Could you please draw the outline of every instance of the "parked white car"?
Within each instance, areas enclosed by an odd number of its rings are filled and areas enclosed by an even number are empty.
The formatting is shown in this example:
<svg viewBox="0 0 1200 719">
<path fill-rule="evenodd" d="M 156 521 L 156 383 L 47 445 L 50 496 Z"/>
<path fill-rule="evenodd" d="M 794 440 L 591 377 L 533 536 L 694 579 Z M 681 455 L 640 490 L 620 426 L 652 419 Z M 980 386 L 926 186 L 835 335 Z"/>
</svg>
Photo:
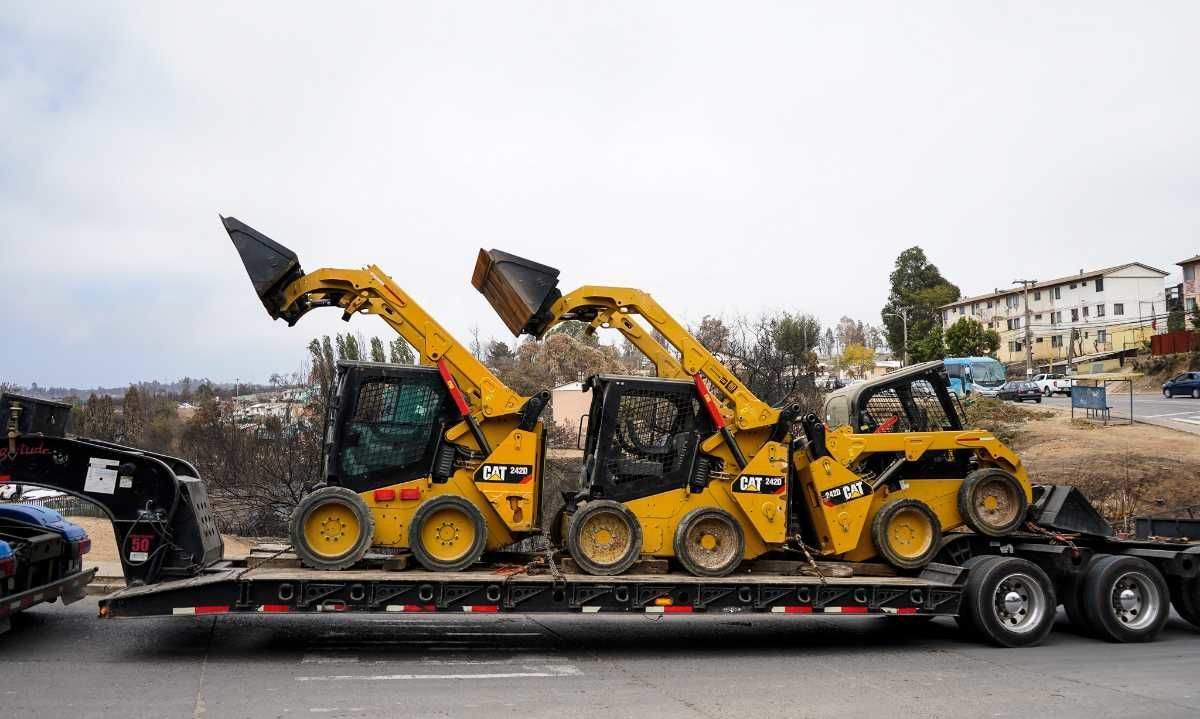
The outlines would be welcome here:
<svg viewBox="0 0 1200 719">
<path fill-rule="evenodd" d="M 1033 377 L 1033 382 L 1037 385 L 1043 396 L 1049 397 L 1055 394 L 1071 395 L 1071 380 L 1066 378 L 1061 374 L 1056 374 L 1046 373 L 1044 374 L 1038 374 Z"/>
</svg>

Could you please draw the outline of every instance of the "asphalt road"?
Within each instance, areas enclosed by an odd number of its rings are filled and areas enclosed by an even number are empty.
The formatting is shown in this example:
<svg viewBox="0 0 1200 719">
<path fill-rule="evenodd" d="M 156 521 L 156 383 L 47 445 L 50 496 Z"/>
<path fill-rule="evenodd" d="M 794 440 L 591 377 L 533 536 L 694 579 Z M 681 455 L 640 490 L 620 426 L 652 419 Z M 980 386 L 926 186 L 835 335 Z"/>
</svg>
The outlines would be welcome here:
<svg viewBox="0 0 1200 719">
<path fill-rule="evenodd" d="M 1160 394 L 1135 394 L 1133 398 L 1133 417 L 1138 420 L 1200 435 L 1200 400 L 1188 397 L 1167 399 Z M 1116 384 L 1109 388 L 1109 402 L 1112 417 L 1129 418 L 1129 396 L 1119 392 Z M 1043 403 L 1050 406 L 1070 409 L 1070 398 L 1061 396 L 1043 399 Z"/>
<path fill-rule="evenodd" d="M 0 706 L 5 717 L 444 717 L 603 718 L 868 716 L 873 717 L 1193 717 L 1200 713 L 1200 632 L 1174 616 L 1159 642 L 1142 645 L 1111 645 L 1074 635 L 1061 615 L 1059 628 L 1042 647 L 1014 650 L 980 646 L 962 638 L 951 620 L 913 625 L 900 618 L 665 616 L 655 621 L 642 616 L 422 616 L 223 617 L 97 620 L 94 597 L 69 607 L 40 607 L 14 618 L 12 631 L 0 637 Z"/>
</svg>

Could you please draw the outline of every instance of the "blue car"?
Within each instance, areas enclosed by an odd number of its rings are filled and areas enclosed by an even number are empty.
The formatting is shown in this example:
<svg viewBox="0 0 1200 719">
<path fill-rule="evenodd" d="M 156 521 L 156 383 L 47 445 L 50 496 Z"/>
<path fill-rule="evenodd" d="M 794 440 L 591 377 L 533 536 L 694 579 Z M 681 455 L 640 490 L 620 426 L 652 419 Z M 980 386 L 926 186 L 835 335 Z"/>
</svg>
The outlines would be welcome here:
<svg viewBox="0 0 1200 719">
<path fill-rule="evenodd" d="M 1200 372 L 1191 371 L 1193 372 L 1185 372 L 1175 377 L 1163 384 L 1162 390 L 1164 398 L 1170 398 L 1178 396 L 1190 396 L 1194 398 L 1200 398 Z"/>
<path fill-rule="evenodd" d="M 83 557 L 91 548 L 91 542 L 84 528 L 66 520 L 55 510 L 28 504 L 0 504 L 0 634 L 9 628 L 11 615 L 36 604 L 62 599 L 65 605 L 85 597 L 85 589 L 95 570 L 82 570 Z"/>
</svg>

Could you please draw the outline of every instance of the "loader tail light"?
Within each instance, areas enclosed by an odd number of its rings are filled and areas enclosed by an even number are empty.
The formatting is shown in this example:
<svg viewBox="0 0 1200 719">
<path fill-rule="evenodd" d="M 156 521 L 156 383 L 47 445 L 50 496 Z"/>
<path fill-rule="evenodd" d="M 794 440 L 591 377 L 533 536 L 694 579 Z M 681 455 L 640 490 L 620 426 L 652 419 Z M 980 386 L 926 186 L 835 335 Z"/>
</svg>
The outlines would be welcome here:
<svg viewBox="0 0 1200 719">
<path fill-rule="evenodd" d="M 404 488 L 400 490 L 400 500 L 416 500 L 420 499 L 421 491 L 419 488 Z"/>
<path fill-rule="evenodd" d="M 16 571 L 16 559 L 13 555 L 5 558 L 0 558 L 0 578 L 6 578 L 15 575 Z"/>
<path fill-rule="evenodd" d="M 396 500 L 396 490 L 389 488 L 387 489 L 380 489 L 374 490 L 373 497 L 375 502 L 388 502 Z"/>
<path fill-rule="evenodd" d="M 85 538 L 74 543 L 74 555 L 76 558 L 80 558 L 91 551 L 92 543 L 90 538 Z"/>
</svg>

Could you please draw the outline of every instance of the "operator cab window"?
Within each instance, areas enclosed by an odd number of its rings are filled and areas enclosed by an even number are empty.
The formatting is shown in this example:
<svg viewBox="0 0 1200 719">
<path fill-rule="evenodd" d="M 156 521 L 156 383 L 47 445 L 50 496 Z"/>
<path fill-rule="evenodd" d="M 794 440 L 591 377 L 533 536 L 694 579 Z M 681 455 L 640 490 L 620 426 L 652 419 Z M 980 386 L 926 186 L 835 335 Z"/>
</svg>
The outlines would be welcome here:
<svg viewBox="0 0 1200 719">
<path fill-rule="evenodd" d="M 353 415 L 346 428 L 346 439 L 341 458 L 341 468 L 346 475 L 360 477 L 383 470 L 399 469 L 420 461 L 430 449 L 442 399 L 440 389 L 433 378 L 407 379 L 388 378 L 365 382 L 359 389 Z"/>
</svg>

